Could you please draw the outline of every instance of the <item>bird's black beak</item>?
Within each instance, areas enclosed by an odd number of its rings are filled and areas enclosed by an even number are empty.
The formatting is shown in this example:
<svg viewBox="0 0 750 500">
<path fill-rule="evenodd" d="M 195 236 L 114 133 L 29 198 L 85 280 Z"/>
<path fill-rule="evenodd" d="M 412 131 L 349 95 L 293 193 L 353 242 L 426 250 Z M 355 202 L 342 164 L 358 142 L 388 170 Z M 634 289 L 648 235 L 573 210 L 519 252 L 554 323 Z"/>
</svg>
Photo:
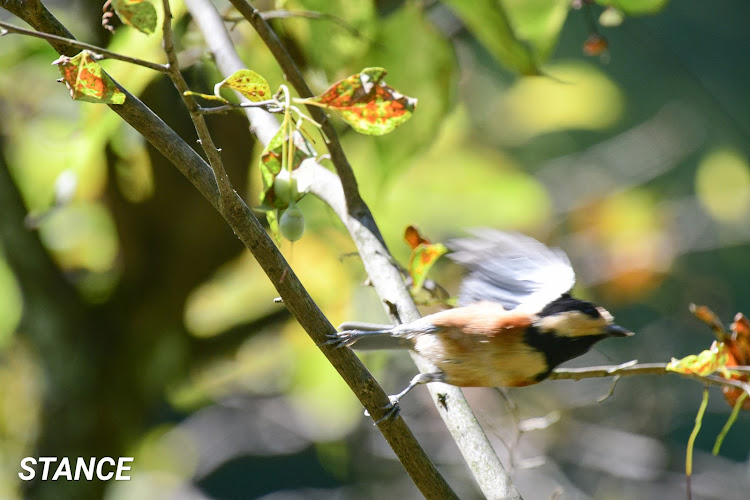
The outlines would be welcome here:
<svg viewBox="0 0 750 500">
<path fill-rule="evenodd" d="M 605 333 L 610 336 L 617 337 L 627 337 L 635 335 L 633 332 L 616 324 L 612 324 L 605 329 Z"/>
</svg>

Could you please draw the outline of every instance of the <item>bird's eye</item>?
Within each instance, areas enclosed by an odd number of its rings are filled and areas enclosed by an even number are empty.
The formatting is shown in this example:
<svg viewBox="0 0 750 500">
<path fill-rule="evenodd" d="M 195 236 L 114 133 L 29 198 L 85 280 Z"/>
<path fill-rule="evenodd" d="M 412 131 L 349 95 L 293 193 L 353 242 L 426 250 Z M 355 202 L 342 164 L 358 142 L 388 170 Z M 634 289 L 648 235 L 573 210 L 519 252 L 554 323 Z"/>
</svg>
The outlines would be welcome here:
<svg viewBox="0 0 750 500">
<path fill-rule="evenodd" d="M 596 307 L 592 304 L 588 303 L 585 303 L 581 305 L 580 311 L 589 316 L 593 318 L 596 318 L 600 316 L 600 314 Z"/>
</svg>

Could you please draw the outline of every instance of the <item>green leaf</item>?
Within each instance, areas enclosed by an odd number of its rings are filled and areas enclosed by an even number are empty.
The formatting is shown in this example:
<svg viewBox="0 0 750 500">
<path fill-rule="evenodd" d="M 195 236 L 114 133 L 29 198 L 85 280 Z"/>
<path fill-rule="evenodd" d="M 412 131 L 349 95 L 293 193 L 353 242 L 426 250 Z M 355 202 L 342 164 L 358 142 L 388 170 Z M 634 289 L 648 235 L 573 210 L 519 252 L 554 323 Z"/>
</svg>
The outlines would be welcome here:
<svg viewBox="0 0 750 500">
<path fill-rule="evenodd" d="M 257 102 L 267 100 L 271 97 L 271 89 L 265 78 L 253 71 L 248 69 L 243 69 L 235 72 L 221 82 L 215 85 L 214 92 L 217 97 L 220 97 L 220 88 L 225 87 L 234 90 L 238 92 L 253 102 Z"/>
<path fill-rule="evenodd" d="M 501 2 L 497 0 L 477 0 L 470 2 L 463 0 L 445 0 L 444 4 L 447 4 L 485 48 L 502 64 L 524 75 L 540 75 L 540 71 L 531 48 L 516 36 L 509 16 Z"/>
<path fill-rule="evenodd" d="M 571 0 L 501 0 L 512 29 L 512 32 L 516 39 L 527 45 L 533 56 L 534 62 L 538 65 L 547 60 L 555 50 L 563 26 L 570 9 Z"/>
<path fill-rule="evenodd" d="M 271 210 L 284 209 L 290 204 L 276 196 L 273 186 L 276 178 L 283 168 L 292 171 L 298 168 L 304 160 L 316 157 L 315 151 L 300 133 L 294 133 L 294 148 L 291 167 L 287 166 L 283 154 L 285 150 L 284 143 L 289 144 L 289 138 L 282 127 L 272 139 L 261 154 L 260 163 L 260 169 L 262 185 L 260 196 L 260 210 Z M 304 193 L 298 193 L 294 201 L 300 199 Z"/>
<path fill-rule="evenodd" d="M 63 56 L 52 63 L 57 65 L 65 83 L 69 90 L 73 100 L 79 100 L 96 103 L 121 104 L 125 101 L 125 94 L 121 92 L 112 79 L 105 73 L 97 62 L 92 58 L 90 53 L 84 50 L 72 58 Z"/>
<path fill-rule="evenodd" d="M 281 234 L 279 228 L 278 211 L 274 209 L 275 210 L 267 210 L 265 213 L 267 221 L 269 225 L 269 230 L 277 245 L 281 243 Z"/>
<path fill-rule="evenodd" d="M 112 0 L 111 5 L 122 22 L 135 28 L 143 33 L 150 34 L 155 31 L 157 23 L 157 13 L 153 5 L 147 1 L 141 0 Z"/>
<path fill-rule="evenodd" d="M 343 119 L 358 132 L 369 135 L 382 135 L 390 132 L 410 118 L 417 105 L 417 99 L 405 96 L 386 84 L 383 79 L 387 72 L 381 67 L 363 69 L 360 73 L 351 76 L 334 84 L 322 95 L 309 99 L 309 101 L 322 104 L 339 112 Z"/>
</svg>

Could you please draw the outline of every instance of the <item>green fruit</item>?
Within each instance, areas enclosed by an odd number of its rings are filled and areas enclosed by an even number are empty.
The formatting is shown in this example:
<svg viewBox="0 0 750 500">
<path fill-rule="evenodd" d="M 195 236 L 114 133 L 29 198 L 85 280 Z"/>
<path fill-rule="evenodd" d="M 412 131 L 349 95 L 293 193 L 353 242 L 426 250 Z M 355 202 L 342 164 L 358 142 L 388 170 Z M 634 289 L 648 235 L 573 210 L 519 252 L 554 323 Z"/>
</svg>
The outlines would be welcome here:
<svg viewBox="0 0 750 500">
<path fill-rule="evenodd" d="M 279 229 L 282 236 L 288 240 L 293 242 L 300 239 L 304 232 L 305 224 L 303 214 L 296 204 L 292 203 L 282 214 L 279 220 Z"/>
<path fill-rule="evenodd" d="M 298 191 L 296 178 L 292 176 L 288 170 L 282 169 L 277 175 L 274 180 L 274 184 L 273 185 L 275 197 L 285 204 L 289 204 L 297 199 Z"/>
</svg>

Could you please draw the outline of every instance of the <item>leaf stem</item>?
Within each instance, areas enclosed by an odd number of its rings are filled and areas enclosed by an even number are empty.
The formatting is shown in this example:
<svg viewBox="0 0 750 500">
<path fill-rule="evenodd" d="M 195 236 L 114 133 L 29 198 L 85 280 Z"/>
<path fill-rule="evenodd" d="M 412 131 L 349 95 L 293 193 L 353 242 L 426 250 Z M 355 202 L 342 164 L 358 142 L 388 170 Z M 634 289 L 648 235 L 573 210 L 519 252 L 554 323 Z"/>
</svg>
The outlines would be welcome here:
<svg viewBox="0 0 750 500">
<path fill-rule="evenodd" d="M 168 60 L 167 73 L 180 94 L 189 112 L 199 138 L 200 143 L 207 156 L 218 186 L 220 198 L 220 209 L 223 214 L 227 208 L 226 204 L 234 196 L 234 190 L 224 167 L 219 151 L 213 141 L 204 118 L 180 70 L 174 46 L 173 34 L 171 25 L 172 17 L 169 0 L 162 0 L 164 12 L 163 29 L 163 47 Z"/>
<path fill-rule="evenodd" d="M 303 104 L 307 106 L 314 106 L 325 109 L 329 109 L 331 107 L 327 104 L 311 100 L 313 98 L 293 98 L 293 101 L 297 104 Z"/>
<path fill-rule="evenodd" d="M 708 387 L 706 385 L 703 391 L 702 401 L 695 419 L 695 424 L 688 441 L 686 455 L 686 482 L 687 496 L 688 500 L 692 499 L 691 488 L 692 464 L 694 444 L 702 425 L 702 421 L 708 402 L 709 396 Z"/>
<path fill-rule="evenodd" d="M 736 420 L 745 400 L 749 394 L 745 392 L 738 397 L 735 403 L 733 410 L 724 426 L 717 437 L 715 444 L 712 450 L 712 455 L 718 455 L 719 452 L 724 439 Z"/>
</svg>

